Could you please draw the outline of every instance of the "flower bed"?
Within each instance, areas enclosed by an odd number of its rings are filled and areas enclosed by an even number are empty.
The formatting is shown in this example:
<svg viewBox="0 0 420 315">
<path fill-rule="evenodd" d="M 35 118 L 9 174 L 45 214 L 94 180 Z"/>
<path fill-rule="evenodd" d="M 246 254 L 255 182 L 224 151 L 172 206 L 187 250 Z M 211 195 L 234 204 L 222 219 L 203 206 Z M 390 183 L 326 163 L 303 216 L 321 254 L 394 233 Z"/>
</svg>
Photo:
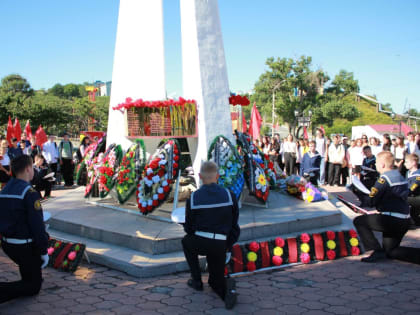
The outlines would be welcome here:
<svg viewBox="0 0 420 315">
<path fill-rule="evenodd" d="M 162 144 L 150 158 L 143 172 L 138 186 L 136 200 L 137 198 L 138 207 L 143 214 L 145 215 L 151 212 L 162 203 L 166 200 L 170 192 L 174 177 L 176 176 L 179 168 L 178 162 L 180 157 L 179 145 L 176 139 L 169 139 Z"/>
<path fill-rule="evenodd" d="M 122 160 L 119 167 L 116 185 L 117 196 L 118 200 L 121 204 L 125 203 L 131 196 L 135 191 L 137 187 L 138 176 L 145 166 L 146 159 L 145 155 L 146 153 L 143 140 L 137 139 L 135 144 L 130 147 L 125 155 Z"/>
<path fill-rule="evenodd" d="M 237 150 L 225 136 L 217 136 L 212 143 L 208 152 L 208 160 L 214 161 L 219 167 L 219 175 L 218 184 L 228 189 L 233 192 L 238 200 L 239 200 L 244 185 L 243 164 L 242 160 Z"/>
</svg>

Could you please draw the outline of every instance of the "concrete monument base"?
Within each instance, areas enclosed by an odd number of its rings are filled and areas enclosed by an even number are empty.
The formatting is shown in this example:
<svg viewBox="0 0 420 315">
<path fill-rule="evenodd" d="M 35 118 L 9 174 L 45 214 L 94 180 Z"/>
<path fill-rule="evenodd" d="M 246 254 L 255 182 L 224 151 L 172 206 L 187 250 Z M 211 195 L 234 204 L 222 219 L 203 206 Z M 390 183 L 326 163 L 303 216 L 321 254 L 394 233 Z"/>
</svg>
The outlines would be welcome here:
<svg viewBox="0 0 420 315">
<path fill-rule="evenodd" d="M 85 243 L 91 261 L 141 277 L 148 277 L 188 270 L 182 251 L 181 239 L 185 235 L 182 226 L 168 221 L 172 204 L 167 204 L 165 208 L 158 209 L 152 215 L 144 216 L 138 213 L 134 205 L 122 207 L 112 202 L 112 199 L 96 200 L 94 205 L 83 199 L 83 187 L 48 202 L 44 206 L 45 210 L 51 212 L 52 216 L 50 220 L 50 234 L 54 237 Z M 240 242 L 248 242 L 254 240 L 269 239 L 279 236 L 295 236 L 300 233 L 331 229 L 341 230 L 342 214 L 330 201 L 317 202 L 309 204 L 284 194 L 272 192 L 269 199 L 269 207 L 265 209 L 244 205 L 240 211 L 239 223 L 241 227 Z"/>
</svg>

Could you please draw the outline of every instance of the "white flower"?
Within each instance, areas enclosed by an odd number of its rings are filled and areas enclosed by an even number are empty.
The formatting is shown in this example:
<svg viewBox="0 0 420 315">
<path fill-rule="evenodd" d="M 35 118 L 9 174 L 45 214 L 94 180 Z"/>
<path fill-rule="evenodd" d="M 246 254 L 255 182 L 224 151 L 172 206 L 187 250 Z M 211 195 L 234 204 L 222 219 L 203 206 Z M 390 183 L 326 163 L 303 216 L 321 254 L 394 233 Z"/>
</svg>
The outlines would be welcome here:
<svg viewBox="0 0 420 315">
<path fill-rule="evenodd" d="M 159 157 L 161 160 L 164 159 L 165 159 L 165 155 L 164 154 L 160 154 Z"/>
<path fill-rule="evenodd" d="M 162 183 L 163 188 L 164 187 L 168 185 L 168 183 L 165 179 Z"/>
<path fill-rule="evenodd" d="M 142 207 L 146 207 L 147 206 L 147 202 L 143 201 L 142 203 Z"/>
<path fill-rule="evenodd" d="M 156 194 L 153 195 L 153 200 L 157 200 L 158 199 L 158 195 Z"/>
<path fill-rule="evenodd" d="M 258 183 L 256 186 L 256 187 L 259 191 L 261 188 L 261 184 Z"/>
<path fill-rule="evenodd" d="M 160 179 L 159 175 L 156 175 L 152 177 L 153 184 L 154 183 L 156 183 L 160 181 Z"/>
<path fill-rule="evenodd" d="M 253 150 L 255 148 L 254 145 L 250 145 L 250 150 Z"/>
<path fill-rule="evenodd" d="M 145 182 L 148 187 L 151 187 L 153 183 L 153 181 L 146 179 L 145 178 Z"/>
<path fill-rule="evenodd" d="M 219 169 L 219 175 L 222 176 L 226 173 L 225 172 L 223 169 Z"/>
<path fill-rule="evenodd" d="M 227 167 L 231 167 L 232 166 L 232 162 L 230 161 L 227 162 Z"/>
<path fill-rule="evenodd" d="M 147 168 L 146 173 L 148 175 L 152 174 L 153 172 L 154 171 L 150 168 Z"/>
<path fill-rule="evenodd" d="M 266 190 L 266 186 L 262 186 L 262 188 L 261 189 L 264 194 Z"/>
<path fill-rule="evenodd" d="M 166 181 L 169 177 L 167 173 L 164 175 L 164 179 L 166 179 Z"/>
<path fill-rule="evenodd" d="M 164 147 L 165 150 L 169 150 L 171 147 L 171 145 L 170 144 L 166 144 Z"/>
<path fill-rule="evenodd" d="M 164 192 L 162 187 L 159 187 L 157 190 L 158 194 L 162 194 Z"/>
<path fill-rule="evenodd" d="M 165 165 L 167 162 L 167 160 L 163 160 L 165 159 L 161 160 L 157 163 L 160 165 Z"/>
<path fill-rule="evenodd" d="M 152 206 L 153 205 L 153 201 L 154 200 L 150 199 L 147 201 L 147 205 L 150 206 Z"/>
</svg>

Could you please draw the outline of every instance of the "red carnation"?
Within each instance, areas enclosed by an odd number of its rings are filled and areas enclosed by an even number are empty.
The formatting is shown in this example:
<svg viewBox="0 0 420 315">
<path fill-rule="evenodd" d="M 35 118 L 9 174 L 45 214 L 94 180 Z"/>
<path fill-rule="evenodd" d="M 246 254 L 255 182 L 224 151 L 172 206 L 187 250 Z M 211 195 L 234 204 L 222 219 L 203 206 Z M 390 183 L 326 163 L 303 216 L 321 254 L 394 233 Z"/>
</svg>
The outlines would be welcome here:
<svg viewBox="0 0 420 315">
<path fill-rule="evenodd" d="M 303 233 L 300 238 L 303 243 L 308 243 L 310 241 L 310 237 L 307 233 Z"/>
<path fill-rule="evenodd" d="M 225 266 L 224 273 L 225 276 L 229 275 L 228 274 L 228 270 L 227 266 Z"/>
<path fill-rule="evenodd" d="M 173 163 L 173 168 L 176 169 L 177 169 L 179 165 L 177 164 L 179 163 Z"/>
<path fill-rule="evenodd" d="M 132 150 L 129 154 L 130 157 L 132 158 L 134 156 L 134 152 Z"/>
<path fill-rule="evenodd" d="M 327 252 L 327 256 L 329 260 L 334 260 L 336 258 L 336 254 L 335 251 L 332 250 L 328 250 Z"/>
<path fill-rule="evenodd" d="M 149 165 L 150 168 L 154 169 L 158 167 L 159 166 L 158 162 L 154 161 L 152 161 Z"/>
<path fill-rule="evenodd" d="M 334 240 L 335 238 L 335 232 L 333 231 L 328 231 L 327 230 L 326 235 L 329 241 L 330 240 Z"/>
<path fill-rule="evenodd" d="M 162 169 L 160 169 L 157 174 L 158 174 L 159 177 L 163 177 L 165 173 L 166 172 Z"/>
<path fill-rule="evenodd" d="M 278 236 L 275 240 L 275 242 L 276 246 L 281 247 L 283 247 L 285 244 L 285 242 L 283 238 L 279 237 Z"/>
<path fill-rule="evenodd" d="M 164 192 L 169 192 L 170 188 L 169 185 L 163 187 Z"/>
<path fill-rule="evenodd" d="M 256 191 L 256 195 L 258 198 L 262 198 L 262 194 L 260 190 L 258 190 Z"/>
<path fill-rule="evenodd" d="M 180 152 L 176 149 L 174 149 L 174 154 L 178 154 Z"/>
<path fill-rule="evenodd" d="M 165 196 L 163 193 L 162 194 L 158 194 L 158 198 L 159 200 L 163 200 Z"/>
<path fill-rule="evenodd" d="M 150 211 L 154 208 L 151 206 L 147 206 L 147 210 Z"/>
<path fill-rule="evenodd" d="M 152 205 L 156 207 L 156 205 L 157 207 L 159 203 L 158 200 L 153 200 Z"/>
<path fill-rule="evenodd" d="M 163 164 L 161 165 L 160 166 L 161 169 L 165 169 L 165 165 Z"/>
<path fill-rule="evenodd" d="M 178 161 L 179 160 L 179 156 L 177 155 L 176 155 L 173 157 L 174 161 Z"/>
<path fill-rule="evenodd" d="M 360 249 L 358 247 L 354 246 L 355 247 L 351 247 L 351 253 L 353 256 L 357 256 L 360 255 Z"/>
<path fill-rule="evenodd" d="M 264 169 L 265 165 L 264 167 L 264 163 L 261 163 L 259 164 L 261 167 L 262 168 Z"/>
<path fill-rule="evenodd" d="M 253 241 L 253 243 L 252 241 L 249 245 L 249 249 L 254 252 L 257 252 L 258 251 L 260 247 L 258 242 Z"/>
<path fill-rule="evenodd" d="M 256 266 L 254 262 L 249 261 L 247 264 L 247 270 L 251 272 L 256 270 Z"/>
<path fill-rule="evenodd" d="M 177 175 L 177 171 L 175 170 L 173 170 L 173 176 L 176 176 Z"/>
<path fill-rule="evenodd" d="M 282 257 L 278 256 L 274 256 L 273 255 L 272 260 L 273 265 L 278 266 L 280 266 L 283 262 L 283 261 Z"/>
<path fill-rule="evenodd" d="M 355 238 L 357 238 L 357 232 L 353 229 L 352 228 L 349 232 L 350 237 Z"/>
<path fill-rule="evenodd" d="M 150 174 L 146 177 L 150 180 L 152 180 L 152 179 L 154 175 L 153 173 Z"/>
<path fill-rule="evenodd" d="M 268 165 L 269 168 L 272 169 L 273 169 L 274 165 L 273 162 L 270 161 Z"/>
<path fill-rule="evenodd" d="M 254 148 L 252 152 L 255 154 L 257 153 L 257 150 L 255 149 Z"/>
</svg>

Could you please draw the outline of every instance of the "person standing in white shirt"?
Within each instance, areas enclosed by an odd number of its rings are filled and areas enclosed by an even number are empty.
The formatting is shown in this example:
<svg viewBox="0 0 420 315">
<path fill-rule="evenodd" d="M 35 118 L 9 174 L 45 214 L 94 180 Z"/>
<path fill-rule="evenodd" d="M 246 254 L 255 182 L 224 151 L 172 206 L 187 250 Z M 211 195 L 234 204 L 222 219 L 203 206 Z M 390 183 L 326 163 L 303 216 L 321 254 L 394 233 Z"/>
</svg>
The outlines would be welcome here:
<svg viewBox="0 0 420 315">
<path fill-rule="evenodd" d="M 407 135 L 408 141 L 406 145 L 406 153 L 409 154 L 417 154 L 419 157 L 420 155 L 420 149 L 418 145 L 415 140 L 415 135 L 413 132 L 409 132 Z"/>
<path fill-rule="evenodd" d="M 320 175 L 318 185 L 324 185 L 325 181 L 326 162 L 328 157 L 327 142 L 321 129 L 317 129 L 316 132 L 316 136 L 315 140 L 316 144 L 316 151 L 320 154 L 321 158 L 320 169 Z"/>
<path fill-rule="evenodd" d="M 294 139 L 292 134 L 289 134 L 285 143 L 283 147 L 284 151 L 285 169 L 287 176 L 294 174 L 295 167 L 296 163 L 297 153 L 298 155 L 297 147 L 296 143 L 292 140 Z"/>
<path fill-rule="evenodd" d="M 345 156 L 345 150 L 344 146 L 340 142 L 340 138 L 337 134 L 333 138 L 333 143 L 329 146 L 328 153 L 328 157 L 330 165 L 329 168 L 328 180 L 330 186 L 335 185 L 333 186 L 338 186 L 342 166 L 344 162 Z"/>
<path fill-rule="evenodd" d="M 59 154 L 58 153 L 58 149 L 56 144 L 54 140 L 55 140 L 55 136 L 54 135 L 50 135 L 47 142 L 44 143 L 42 147 L 42 155 L 44 156 L 45 160 L 47 163 L 52 172 L 54 172 L 56 176 L 57 174 L 57 166 Z"/>
</svg>

